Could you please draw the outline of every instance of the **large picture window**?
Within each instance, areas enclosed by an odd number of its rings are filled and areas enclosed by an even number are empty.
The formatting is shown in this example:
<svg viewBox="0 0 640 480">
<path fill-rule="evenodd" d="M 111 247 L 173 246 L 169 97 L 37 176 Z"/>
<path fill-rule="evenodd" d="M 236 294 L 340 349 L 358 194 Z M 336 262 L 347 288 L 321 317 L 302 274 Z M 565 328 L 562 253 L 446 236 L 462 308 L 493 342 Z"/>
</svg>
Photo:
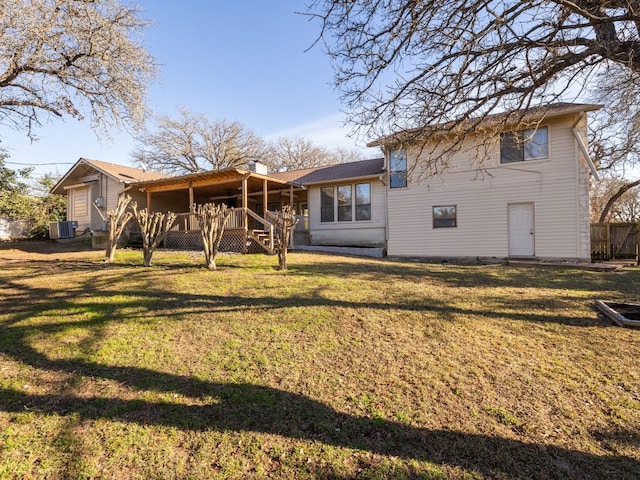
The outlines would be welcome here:
<svg viewBox="0 0 640 480">
<path fill-rule="evenodd" d="M 399 150 L 391 150 L 389 154 L 390 172 L 390 188 L 401 188 L 407 186 L 407 161 L 406 150 L 397 149 Z"/>
<path fill-rule="evenodd" d="M 367 221 L 371 220 L 371 183 L 360 183 L 355 184 L 326 187 L 320 188 L 321 196 L 321 203 L 320 222 L 334 222 Z"/>
<path fill-rule="evenodd" d="M 433 228 L 451 228 L 457 226 L 457 207 L 454 205 L 450 205 L 446 206 L 433 206 Z"/>
<path fill-rule="evenodd" d="M 371 183 L 362 183 L 360 184 L 356 184 L 355 189 L 355 221 L 367 220 L 371 220 Z"/>
<path fill-rule="evenodd" d="M 334 187 L 322 187 L 321 190 L 321 222 L 334 222 Z"/>
<path fill-rule="evenodd" d="M 352 210 L 353 206 L 352 199 L 352 186 L 350 185 L 337 186 L 338 217 L 338 221 L 352 221 Z"/>
<path fill-rule="evenodd" d="M 537 129 L 531 129 L 514 132 L 505 133 L 501 135 L 501 142 L 500 159 L 501 163 L 510 163 L 523 161 L 544 159 L 548 158 L 548 127 L 541 127 Z"/>
</svg>

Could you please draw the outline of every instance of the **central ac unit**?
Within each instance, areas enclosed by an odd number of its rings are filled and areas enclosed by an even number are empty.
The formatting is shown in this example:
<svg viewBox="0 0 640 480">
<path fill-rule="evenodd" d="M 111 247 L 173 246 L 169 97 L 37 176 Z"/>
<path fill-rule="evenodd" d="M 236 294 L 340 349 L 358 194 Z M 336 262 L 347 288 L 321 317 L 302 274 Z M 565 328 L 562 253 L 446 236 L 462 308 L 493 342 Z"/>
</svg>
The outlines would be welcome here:
<svg viewBox="0 0 640 480">
<path fill-rule="evenodd" d="M 51 222 L 49 225 L 49 234 L 50 238 L 55 239 L 64 239 L 73 238 L 75 235 L 75 230 L 77 226 L 77 222 L 73 221 L 62 221 L 60 222 Z"/>
</svg>

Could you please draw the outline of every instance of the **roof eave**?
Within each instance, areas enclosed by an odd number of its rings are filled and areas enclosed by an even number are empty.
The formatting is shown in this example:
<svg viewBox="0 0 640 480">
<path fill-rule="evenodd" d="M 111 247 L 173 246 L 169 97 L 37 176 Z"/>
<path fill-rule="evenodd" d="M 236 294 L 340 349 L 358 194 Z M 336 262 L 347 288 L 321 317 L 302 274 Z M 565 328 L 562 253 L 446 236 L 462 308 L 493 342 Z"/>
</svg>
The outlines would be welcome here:
<svg viewBox="0 0 640 480">
<path fill-rule="evenodd" d="M 429 137 L 436 135 L 444 135 L 452 133 L 452 129 L 448 129 L 442 128 L 442 125 L 434 125 L 428 133 L 427 131 L 431 127 L 409 129 L 391 134 L 380 138 L 368 143 L 366 147 L 382 147 L 390 145 L 408 143 L 413 143 L 420 140 L 425 140 Z M 572 115 L 584 112 L 590 112 L 602 109 L 605 106 L 601 104 L 575 104 L 562 109 L 554 110 L 552 108 L 544 109 L 529 115 L 525 110 L 519 118 L 519 121 L 535 121 L 556 118 L 567 115 Z M 512 119 L 510 122 L 509 115 L 516 115 L 518 111 L 504 112 L 495 116 L 505 115 L 506 119 L 502 120 L 495 118 L 486 118 L 478 122 L 478 124 L 469 126 L 472 129 L 477 129 L 486 126 L 500 125 L 504 127 L 515 124 Z M 459 124 L 452 127 L 454 128 L 461 128 Z"/>
</svg>

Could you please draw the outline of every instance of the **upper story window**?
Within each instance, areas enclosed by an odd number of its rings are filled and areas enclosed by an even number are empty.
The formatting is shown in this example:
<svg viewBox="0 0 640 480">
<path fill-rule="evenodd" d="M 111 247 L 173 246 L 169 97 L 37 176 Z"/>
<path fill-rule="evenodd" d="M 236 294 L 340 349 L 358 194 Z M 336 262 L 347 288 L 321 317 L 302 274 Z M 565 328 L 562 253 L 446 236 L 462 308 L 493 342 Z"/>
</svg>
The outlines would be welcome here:
<svg viewBox="0 0 640 480">
<path fill-rule="evenodd" d="M 389 184 L 390 188 L 401 188 L 407 186 L 407 159 L 406 150 L 400 149 L 391 150 L 389 154 L 390 176 L 390 182 Z"/>
<path fill-rule="evenodd" d="M 544 159 L 548 158 L 548 127 L 539 127 L 541 128 L 522 130 L 514 133 L 510 132 L 501 134 L 501 144 L 500 159 L 501 163 L 510 163 L 523 161 Z"/>
</svg>

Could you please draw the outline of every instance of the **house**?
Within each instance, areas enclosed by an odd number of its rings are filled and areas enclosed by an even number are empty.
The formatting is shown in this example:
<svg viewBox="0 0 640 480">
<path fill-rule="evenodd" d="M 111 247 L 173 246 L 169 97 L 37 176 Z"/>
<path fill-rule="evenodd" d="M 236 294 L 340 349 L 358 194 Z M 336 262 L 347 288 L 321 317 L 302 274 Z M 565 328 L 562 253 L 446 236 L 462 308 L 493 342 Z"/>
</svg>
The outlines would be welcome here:
<svg viewBox="0 0 640 480">
<path fill-rule="evenodd" d="M 387 218 L 387 253 L 391 256 L 434 257 L 527 257 L 590 260 L 589 187 L 589 171 L 596 173 L 586 150 L 587 112 L 599 109 L 600 105 L 559 103 L 544 109 L 534 109 L 488 116 L 474 124 L 474 132 L 441 157 L 437 154 L 459 139 L 444 125 L 402 132 L 372 142 L 369 146 L 380 146 L 384 151 L 388 173 L 386 198 Z M 442 173 L 434 175 L 424 167 L 438 168 L 443 163 L 448 164 Z M 482 166 L 478 165 L 478 155 L 482 156 Z"/>
<path fill-rule="evenodd" d="M 131 192 L 130 187 L 133 182 L 148 179 L 166 178 L 166 175 L 142 170 L 130 167 L 84 158 L 80 158 L 58 182 L 51 188 L 51 193 L 67 196 L 67 220 L 76 222 L 76 232 L 100 230 L 106 230 L 105 212 L 115 209 L 120 194 L 126 191 L 132 194 L 135 200 L 143 200 L 142 196 L 138 194 L 137 190 Z"/>
<path fill-rule="evenodd" d="M 301 203 L 297 211 L 302 213 L 306 222 L 302 229 L 309 232 L 309 245 L 375 247 L 384 247 L 386 243 L 386 215 L 385 188 L 386 176 L 383 157 L 347 163 L 288 172 L 276 173 L 271 175 L 305 187 L 300 191 Z"/>
<path fill-rule="evenodd" d="M 489 258 L 526 257 L 590 260 L 589 173 L 597 174 L 586 149 L 587 113 L 599 109 L 599 105 L 559 103 L 546 108 L 489 115 L 479 120 L 468 120 L 474 129 L 463 139 L 450 124 L 394 133 L 369 144 L 381 147 L 385 157 L 317 168 L 269 174 L 256 168 L 252 171 L 233 168 L 171 177 L 81 158 L 52 190 L 69 196 L 69 220 L 78 221 L 78 229 L 104 227 L 99 213 L 114 208 L 119 194 L 125 191 L 150 211 L 173 211 L 178 219 L 165 244 L 175 248 L 201 248 L 201 239 L 192 206 L 203 202 L 225 203 L 233 209 L 220 249 L 240 252 L 273 251 L 274 211 L 289 203 L 301 217 L 293 245 L 381 247 L 391 256 L 437 258 Z"/>
</svg>

